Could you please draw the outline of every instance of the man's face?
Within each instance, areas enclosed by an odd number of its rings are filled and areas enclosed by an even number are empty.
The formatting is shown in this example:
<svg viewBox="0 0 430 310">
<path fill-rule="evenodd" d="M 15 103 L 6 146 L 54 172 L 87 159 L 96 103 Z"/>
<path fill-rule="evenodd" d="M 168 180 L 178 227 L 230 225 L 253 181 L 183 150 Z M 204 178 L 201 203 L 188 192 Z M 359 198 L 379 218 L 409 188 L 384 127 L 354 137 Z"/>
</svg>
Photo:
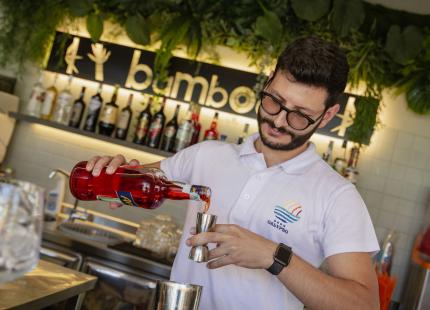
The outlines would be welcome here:
<svg viewBox="0 0 430 310">
<path fill-rule="evenodd" d="M 264 145 L 269 148 L 275 150 L 293 150 L 303 145 L 319 127 L 323 127 L 336 113 L 340 106 L 336 105 L 325 112 L 325 103 L 328 93 L 325 88 L 306 85 L 301 83 L 295 82 L 291 76 L 287 76 L 282 72 L 278 72 L 274 77 L 272 81 L 264 90 L 277 99 L 278 102 L 282 103 L 282 106 L 292 111 L 298 111 L 307 116 L 316 122 L 303 130 L 297 130 L 291 127 L 292 124 L 287 122 L 287 111 L 281 110 L 277 115 L 272 115 L 268 113 L 260 106 L 257 117 L 259 128 L 260 137 Z"/>
</svg>

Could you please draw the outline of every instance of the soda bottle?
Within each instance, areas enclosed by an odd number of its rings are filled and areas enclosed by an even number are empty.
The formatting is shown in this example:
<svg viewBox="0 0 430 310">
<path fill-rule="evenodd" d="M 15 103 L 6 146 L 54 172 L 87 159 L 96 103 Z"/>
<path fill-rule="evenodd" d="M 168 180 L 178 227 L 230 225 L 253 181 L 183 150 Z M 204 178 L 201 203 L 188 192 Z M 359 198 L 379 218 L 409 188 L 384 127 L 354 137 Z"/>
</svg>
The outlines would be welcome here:
<svg viewBox="0 0 430 310">
<path fill-rule="evenodd" d="M 73 196 L 80 200 L 99 200 L 111 202 L 118 202 L 126 205 L 140 207 L 147 209 L 154 209 L 160 206 L 165 199 L 182 200 L 193 200 L 205 202 L 205 213 L 209 207 L 211 192 L 210 187 L 186 184 L 179 182 L 169 181 L 161 170 L 154 168 L 145 168 L 141 166 L 120 166 L 114 174 L 106 174 L 106 168 L 103 169 L 99 176 L 95 177 L 85 169 L 87 162 L 84 161 L 77 164 L 73 169 L 70 176 L 70 190 Z"/>
</svg>

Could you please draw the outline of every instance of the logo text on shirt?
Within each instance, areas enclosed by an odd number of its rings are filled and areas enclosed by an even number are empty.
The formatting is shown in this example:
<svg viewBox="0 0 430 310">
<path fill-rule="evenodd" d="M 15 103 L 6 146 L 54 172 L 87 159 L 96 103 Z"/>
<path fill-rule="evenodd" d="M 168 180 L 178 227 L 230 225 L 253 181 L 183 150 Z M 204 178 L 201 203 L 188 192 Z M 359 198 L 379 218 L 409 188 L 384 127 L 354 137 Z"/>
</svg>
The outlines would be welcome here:
<svg viewBox="0 0 430 310">
<path fill-rule="evenodd" d="M 300 220 L 300 215 L 302 211 L 301 205 L 295 202 L 290 201 L 283 206 L 276 205 L 273 211 L 275 218 L 274 220 L 268 220 L 267 223 L 277 229 L 285 233 L 288 233 L 288 229 L 286 227 L 287 222 L 291 224 Z"/>
</svg>

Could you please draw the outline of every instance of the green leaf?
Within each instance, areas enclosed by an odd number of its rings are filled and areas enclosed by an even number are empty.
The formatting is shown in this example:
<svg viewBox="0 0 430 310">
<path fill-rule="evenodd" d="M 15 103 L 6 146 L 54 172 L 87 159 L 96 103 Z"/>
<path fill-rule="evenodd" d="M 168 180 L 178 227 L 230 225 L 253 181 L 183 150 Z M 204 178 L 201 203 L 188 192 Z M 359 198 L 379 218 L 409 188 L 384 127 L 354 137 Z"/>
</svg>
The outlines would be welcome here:
<svg viewBox="0 0 430 310">
<path fill-rule="evenodd" d="M 345 37 L 349 34 L 351 30 L 359 28 L 362 24 L 365 18 L 365 14 L 363 5 L 362 0 L 334 0 L 333 8 L 332 13 L 332 27 L 341 37 Z"/>
<path fill-rule="evenodd" d="M 72 15 L 78 17 L 82 17 L 87 15 L 91 12 L 92 8 L 92 0 L 67 0 L 67 4 Z"/>
<path fill-rule="evenodd" d="M 301 19 L 307 20 L 312 22 L 317 20 L 328 13 L 330 6 L 330 0 L 309 0 L 305 1 L 301 0 L 291 0 L 291 4 L 295 14 Z"/>
<path fill-rule="evenodd" d="M 125 23 L 125 29 L 127 34 L 132 41 L 138 44 L 144 45 L 148 45 L 150 42 L 150 31 L 149 26 L 145 19 L 139 14 L 138 14 L 128 18 Z"/>
<path fill-rule="evenodd" d="M 399 25 L 392 25 L 388 33 L 386 42 L 385 49 L 390 56 L 395 61 L 400 64 L 405 64 L 417 56 L 421 50 L 424 37 L 420 29 L 414 26 L 410 26 L 406 27 L 402 34 Z"/>
<path fill-rule="evenodd" d="M 258 17 L 255 26 L 255 34 L 268 41 L 274 46 L 280 45 L 281 36 L 282 38 L 283 28 L 278 16 L 274 13 L 270 11 L 266 11 L 264 15 Z"/>
<path fill-rule="evenodd" d="M 359 96 L 356 98 L 355 105 L 356 111 L 353 123 L 346 131 L 346 136 L 348 140 L 353 141 L 360 144 L 369 144 L 372 135 L 377 121 L 377 115 L 379 104 L 379 100 L 375 98 L 368 96 Z"/>
<path fill-rule="evenodd" d="M 413 84 L 412 86 L 406 94 L 407 103 L 409 108 L 416 113 L 423 115 L 430 114 L 430 85 L 429 81 L 425 79 L 422 79 Z"/>
<path fill-rule="evenodd" d="M 93 14 L 95 13 L 88 15 L 86 22 L 87 29 L 90 35 L 93 42 L 98 42 L 103 32 L 103 18 L 98 14 Z"/>
</svg>

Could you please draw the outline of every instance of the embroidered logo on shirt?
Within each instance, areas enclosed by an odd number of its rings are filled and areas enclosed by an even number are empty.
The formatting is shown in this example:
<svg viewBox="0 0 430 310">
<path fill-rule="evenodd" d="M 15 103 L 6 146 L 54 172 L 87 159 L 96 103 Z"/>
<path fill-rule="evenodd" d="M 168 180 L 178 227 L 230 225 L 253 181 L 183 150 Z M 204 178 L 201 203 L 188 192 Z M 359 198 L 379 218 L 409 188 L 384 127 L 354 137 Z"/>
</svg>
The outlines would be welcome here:
<svg viewBox="0 0 430 310">
<path fill-rule="evenodd" d="M 288 223 L 292 224 L 300 220 L 300 215 L 302 211 L 301 205 L 295 202 L 289 202 L 283 207 L 278 205 L 274 208 L 273 212 L 276 219 L 272 220 L 268 220 L 267 223 L 272 226 L 285 233 L 288 233 L 288 230 L 286 228 L 286 224 Z"/>
<path fill-rule="evenodd" d="M 302 211 L 302 206 L 297 203 L 292 202 L 288 204 L 284 207 L 278 206 L 275 207 L 274 212 L 276 218 L 282 222 L 287 223 L 292 223 L 297 222 L 300 218 L 300 214 Z"/>
</svg>

